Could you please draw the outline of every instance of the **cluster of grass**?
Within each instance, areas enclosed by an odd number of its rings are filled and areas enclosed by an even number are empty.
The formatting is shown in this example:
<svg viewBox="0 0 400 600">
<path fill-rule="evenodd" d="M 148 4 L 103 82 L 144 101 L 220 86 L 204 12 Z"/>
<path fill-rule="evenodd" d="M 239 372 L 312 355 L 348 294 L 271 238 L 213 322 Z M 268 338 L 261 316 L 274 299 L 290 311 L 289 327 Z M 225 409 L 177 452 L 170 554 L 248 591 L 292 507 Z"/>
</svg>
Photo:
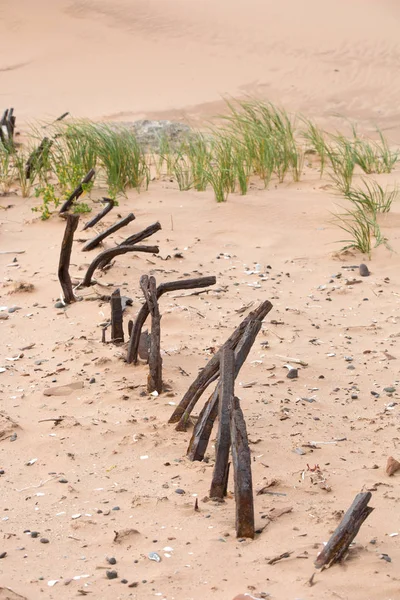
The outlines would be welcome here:
<svg viewBox="0 0 400 600">
<path fill-rule="evenodd" d="M 327 172 L 337 191 L 350 202 L 350 207 L 337 220 L 338 225 L 349 234 L 353 247 L 370 252 L 372 237 L 381 244 L 386 242 L 380 234 L 377 215 L 382 212 L 388 212 L 398 192 L 385 190 L 374 180 L 361 179 L 362 186 L 353 186 L 355 170 L 362 170 L 366 175 L 391 173 L 399 158 L 399 152 L 391 149 L 382 132 L 378 130 L 378 142 L 360 137 L 353 126 L 351 136 L 327 133 L 310 120 L 293 116 L 271 103 L 253 99 L 243 101 L 228 101 L 226 114 L 220 117 L 220 125 L 205 133 L 193 132 L 180 144 L 173 144 L 166 138 L 160 139 L 158 151 L 151 155 L 140 144 L 131 130 L 85 121 L 58 122 L 46 128 L 47 138 L 43 139 L 43 128 L 33 131 L 30 147 L 0 146 L 0 192 L 7 193 L 14 184 L 19 184 L 23 196 L 29 196 L 33 187 L 36 196 L 42 199 L 43 205 L 37 208 L 45 219 L 71 193 L 90 169 L 96 169 L 96 183 L 107 187 L 107 195 L 115 200 L 129 189 L 147 189 L 152 174 L 157 178 L 165 175 L 175 180 L 181 191 L 194 190 L 201 192 L 211 187 L 218 202 L 225 202 L 231 193 L 247 194 L 251 183 L 260 180 L 266 188 L 272 180 L 283 182 L 288 179 L 298 183 L 301 177 L 305 158 L 312 153 L 317 159 L 321 177 Z M 80 212 L 90 211 L 89 205 L 82 203 L 74 208 Z M 31 166 L 27 175 L 27 161 Z"/>
</svg>

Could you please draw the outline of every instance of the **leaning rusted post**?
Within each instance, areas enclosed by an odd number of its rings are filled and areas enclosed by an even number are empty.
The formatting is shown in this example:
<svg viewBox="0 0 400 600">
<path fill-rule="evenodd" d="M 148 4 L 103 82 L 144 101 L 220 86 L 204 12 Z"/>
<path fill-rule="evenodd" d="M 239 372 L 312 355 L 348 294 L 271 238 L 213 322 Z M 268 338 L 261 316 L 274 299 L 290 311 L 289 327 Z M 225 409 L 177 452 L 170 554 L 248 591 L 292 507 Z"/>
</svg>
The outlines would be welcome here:
<svg viewBox="0 0 400 600">
<path fill-rule="evenodd" d="M 76 301 L 76 299 L 73 291 L 71 279 L 69 274 L 70 258 L 72 249 L 74 233 L 78 225 L 79 219 L 79 215 L 73 215 L 71 214 L 67 216 L 67 220 L 61 247 L 58 271 L 58 276 L 63 292 L 63 299 L 66 305 Z"/>
<path fill-rule="evenodd" d="M 235 348 L 239 342 L 249 322 L 253 319 L 257 319 L 262 321 L 272 308 L 272 304 L 267 300 L 261 304 L 245 318 L 224 344 L 201 371 L 187 391 L 179 404 L 175 409 L 169 420 L 170 423 L 175 423 L 184 419 L 184 415 L 188 416 L 193 409 L 196 403 L 210 383 L 214 381 L 219 375 L 220 359 L 223 346 L 231 345 Z"/>
<path fill-rule="evenodd" d="M 230 429 L 230 404 L 234 396 L 235 365 L 233 348 L 228 346 L 224 348 L 221 357 L 221 376 L 220 393 L 218 417 L 218 429 L 216 445 L 216 457 L 211 486 L 209 496 L 223 499 L 226 494 L 229 468 L 229 455 L 231 442 Z"/>
<path fill-rule="evenodd" d="M 246 426 L 242 410 L 241 411 L 239 399 L 235 397 L 232 400 L 230 407 L 230 428 L 232 448 L 232 459 L 234 475 L 235 489 L 236 515 L 236 536 L 239 538 L 254 538 L 255 533 L 253 492 L 251 466 L 251 456 L 248 442 Z"/>
<path fill-rule="evenodd" d="M 214 392 L 204 406 L 196 423 L 189 445 L 187 453 L 188 458 L 192 461 L 202 461 L 204 457 L 215 420 L 218 413 L 218 409 L 220 389 L 220 383 L 218 383 Z M 262 324 L 258 319 L 254 319 L 248 323 L 245 331 L 235 351 L 235 379 L 237 376 L 248 355 Z M 189 414 L 184 413 L 176 428 L 179 431 L 185 431 Z"/>
<path fill-rule="evenodd" d="M 116 344 L 124 342 L 123 321 L 123 315 L 121 297 L 119 289 L 116 289 L 111 295 L 110 303 L 111 305 L 111 341 Z"/>
<path fill-rule="evenodd" d="M 351 543 L 356 536 L 362 524 L 374 509 L 368 506 L 368 504 L 372 496 L 371 492 L 367 492 L 357 494 L 353 502 L 329 540 L 320 553 L 314 563 L 317 568 L 328 567 L 334 563 L 339 562 L 345 555 Z"/>
<path fill-rule="evenodd" d="M 99 233 L 96 237 L 89 241 L 83 246 L 82 251 L 87 251 L 91 250 L 99 245 L 105 238 L 114 233 L 120 229 L 128 224 L 135 219 L 134 213 L 130 213 L 130 214 L 123 218 L 118 221 L 108 228 Z"/>
</svg>

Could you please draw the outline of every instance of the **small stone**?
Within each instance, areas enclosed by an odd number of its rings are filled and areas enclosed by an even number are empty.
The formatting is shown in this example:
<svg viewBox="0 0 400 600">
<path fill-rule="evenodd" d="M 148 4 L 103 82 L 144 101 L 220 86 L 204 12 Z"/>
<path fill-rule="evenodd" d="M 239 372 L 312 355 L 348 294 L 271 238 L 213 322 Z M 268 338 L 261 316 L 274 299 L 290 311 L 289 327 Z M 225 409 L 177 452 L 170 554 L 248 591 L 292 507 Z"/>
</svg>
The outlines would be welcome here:
<svg viewBox="0 0 400 600">
<path fill-rule="evenodd" d="M 0 475 L 1 475 L 5 474 L 5 470 L 1 469 L 0 470 Z"/>
<path fill-rule="evenodd" d="M 345 357 L 345 361 L 350 362 L 354 361 L 353 360 L 353 357 L 349 356 L 345 356 L 344 359 Z"/>
<path fill-rule="evenodd" d="M 140 582 L 135 581 L 137 582 L 133 582 L 127 587 L 131 588 L 135 588 L 138 587 L 139 583 Z"/>
<path fill-rule="evenodd" d="M 384 390 L 386 393 L 392 393 L 396 392 L 396 388 L 391 386 L 387 387 L 385 387 Z"/>
<path fill-rule="evenodd" d="M 356 394 L 352 394 L 351 397 L 352 400 L 356 400 L 358 399 L 358 395 Z"/>
<path fill-rule="evenodd" d="M 115 565 L 117 562 L 117 560 L 113 557 L 107 557 L 106 559 L 109 564 L 111 565 Z"/>
<path fill-rule="evenodd" d="M 121 579 L 121 583 L 123 584 L 127 584 L 128 582 L 128 580 L 126 579 Z"/>
<path fill-rule="evenodd" d="M 9 317 L 9 315 L 5 313 L 0 313 L 0 320 L 7 320 Z"/>
<path fill-rule="evenodd" d="M 298 369 L 293 368 L 288 371 L 287 378 L 292 379 L 298 378 Z"/>
<path fill-rule="evenodd" d="M 399 470 L 400 470 L 400 463 L 395 459 L 391 456 L 387 459 L 386 472 L 389 476 L 395 475 L 393 474 Z"/>
<path fill-rule="evenodd" d="M 372 393 L 370 394 L 376 398 L 379 398 L 380 397 L 379 393 L 378 393 L 374 391 L 369 392 Z"/>
<path fill-rule="evenodd" d="M 118 578 L 118 574 L 117 571 L 113 570 L 107 570 L 106 573 L 107 578 L 111 580 L 114 579 Z"/>
<path fill-rule="evenodd" d="M 111 509 L 114 511 L 119 511 L 120 509 L 120 507 L 118 506 L 116 506 Z"/>
<path fill-rule="evenodd" d="M 186 494 L 185 493 L 185 491 L 183 489 L 179 488 L 178 487 L 175 491 L 175 493 L 182 495 Z"/>
<path fill-rule="evenodd" d="M 96 380 L 93 376 L 89 381 L 89 384 L 92 384 L 96 382 Z"/>
<path fill-rule="evenodd" d="M 355 370 L 355 366 L 351 364 L 349 365 L 348 365 L 347 369 L 350 370 Z"/>
<path fill-rule="evenodd" d="M 54 305 L 55 308 L 65 308 L 65 304 L 61 301 L 57 301 Z"/>
<path fill-rule="evenodd" d="M 367 265 L 363 263 L 361 263 L 359 267 L 359 272 L 360 276 L 365 277 L 369 276 L 370 274 L 370 272 Z"/>
<path fill-rule="evenodd" d="M 10 437 L 10 442 L 12 442 L 16 441 L 17 437 L 17 434 L 14 432 Z"/>
<path fill-rule="evenodd" d="M 161 557 L 155 552 L 150 552 L 148 556 L 149 559 L 156 562 L 161 562 Z"/>
<path fill-rule="evenodd" d="M 39 532 L 35 531 L 31 531 L 33 532 L 30 532 L 30 536 L 33 538 L 37 538 L 39 536 Z"/>
<path fill-rule="evenodd" d="M 302 448 L 298 447 L 294 450 L 294 454 L 295 453 L 299 455 L 305 455 L 306 453 Z"/>
<path fill-rule="evenodd" d="M 21 310 L 21 307 L 15 306 L 8 308 L 8 313 L 13 313 L 19 310 Z"/>
<path fill-rule="evenodd" d="M 49 543 L 49 539 L 45 538 L 41 538 L 40 541 L 40 543 L 44 544 L 48 544 Z"/>
<path fill-rule="evenodd" d="M 68 483 L 68 480 L 64 478 L 61 478 L 60 480 L 59 478 L 59 482 L 64 484 Z"/>
<path fill-rule="evenodd" d="M 389 563 L 392 562 L 392 558 L 391 560 L 390 556 L 385 553 L 384 553 L 380 555 L 380 558 L 384 560 Z"/>
<path fill-rule="evenodd" d="M 7 553 L 8 552 L 3 552 L 1 553 L 0 554 L 0 559 L 2 559 L 6 557 Z"/>
</svg>

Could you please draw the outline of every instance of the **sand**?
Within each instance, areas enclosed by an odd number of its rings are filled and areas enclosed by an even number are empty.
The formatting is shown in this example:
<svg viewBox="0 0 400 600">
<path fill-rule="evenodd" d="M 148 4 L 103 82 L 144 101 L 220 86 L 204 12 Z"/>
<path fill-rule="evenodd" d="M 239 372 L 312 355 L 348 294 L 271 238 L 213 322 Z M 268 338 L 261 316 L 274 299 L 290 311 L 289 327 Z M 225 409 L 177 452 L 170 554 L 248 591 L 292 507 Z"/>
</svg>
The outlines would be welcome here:
<svg viewBox="0 0 400 600">
<path fill-rule="evenodd" d="M 122 217 L 133 211 L 137 220 L 105 242 L 105 248 L 159 219 L 163 229 L 150 239 L 160 245 L 160 255 L 126 255 L 118 258 L 110 271 L 96 276 L 100 284 L 80 293 L 83 297 L 95 289 L 104 295 L 117 287 L 134 302 L 126 311 L 125 328 L 142 303 L 138 277 L 152 272 L 159 282 L 210 274 L 218 277 L 215 289 L 201 295 L 168 294 L 161 299 L 164 379 L 171 390 L 155 398 L 146 393 L 147 365 L 126 365 L 125 347 L 101 343 L 101 324 L 110 317 L 107 302 L 81 300 L 66 310 L 53 308 L 60 294 L 56 268 L 65 223 L 56 216 L 44 223 L 31 210 L 34 200 L 14 195 L 1 198 L 0 231 L 1 271 L 0 306 L 20 308 L 1 321 L 0 428 L 1 510 L 0 585 L 25 598 L 73 598 L 88 594 L 101 599 L 231 600 L 243 592 L 257 598 L 383 600 L 400 598 L 400 579 L 396 566 L 400 560 L 399 473 L 389 478 L 385 471 L 388 456 L 400 459 L 398 394 L 383 389 L 399 386 L 400 209 L 397 203 L 381 223 L 394 251 L 378 248 L 367 262 L 372 275 L 360 278 L 357 266 L 367 260 L 358 253 L 338 254 L 342 233 L 330 222 L 336 200 L 314 169 L 306 168 L 302 182 L 272 186 L 267 192 L 257 183 L 245 198 L 232 194 L 225 205 L 216 204 L 211 191 L 180 193 L 168 177 L 152 183 L 148 192 L 130 192 L 117 209 Z M 334 129 L 345 118 L 357 119 L 368 132 L 378 123 L 393 142 L 399 141 L 398 2 L 383 1 L 296 2 L 183 0 L 63 2 L 17 0 L 0 6 L 0 78 L 2 107 L 14 106 L 21 130 L 32 120 L 58 116 L 65 111 L 95 119 L 177 118 L 200 124 L 224 107 L 220 96 L 253 94 L 279 102 Z M 267 298 L 274 306 L 235 385 L 247 420 L 255 491 L 277 481 L 255 500 L 256 527 L 265 529 L 252 541 L 237 541 L 232 479 L 224 505 L 207 500 L 213 467 L 215 434 L 207 452 L 208 462 L 189 462 L 185 455 L 191 432 L 179 433 L 166 421 L 197 373 L 250 309 Z M 345 564 L 315 574 L 313 562 L 357 492 L 371 490 L 374 511 L 364 524 Z M 81 279 L 94 253 L 80 252 L 91 232 L 82 232 L 82 217 L 73 250 L 71 275 Z M 307 363 L 296 380 L 287 380 L 285 364 L 295 357 Z M 65 395 L 47 395 L 46 389 L 66 385 Z M 395 183 L 399 168 L 389 176 L 380 176 L 380 183 Z M 286 551 L 291 556 L 271 565 L 267 561 Z M 18 282 L 33 283 L 34 290 L 19 291 Z M 116 220 L 111 212 L 96 231 Z M 107 580 L 106 569 L 118 572 L 116 580 Z M 159 563 L 147 558 L 152 551 L 162 557 Z M 3 590 L 0 598 L 19 598 Z"/>
</svg>

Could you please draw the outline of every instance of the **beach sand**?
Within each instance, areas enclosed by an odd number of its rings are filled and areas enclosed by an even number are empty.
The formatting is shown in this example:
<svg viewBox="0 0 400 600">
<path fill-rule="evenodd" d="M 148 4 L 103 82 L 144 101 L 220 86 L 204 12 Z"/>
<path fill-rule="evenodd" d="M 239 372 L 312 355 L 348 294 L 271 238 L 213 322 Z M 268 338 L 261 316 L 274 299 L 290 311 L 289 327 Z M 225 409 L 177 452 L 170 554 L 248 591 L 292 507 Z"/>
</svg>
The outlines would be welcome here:
<svg viewBox="0 0 400 600">
<path fill-rule="evenodd" d="M 109 317 L 108 303 L 82 300 L 65 310 L 53 308 L 61 293 L 56 271 L 65 223 L 56 216 L 43 223 L 31 209 L 36 200 L 11 194 L 0 199 L 0 252 L 0 291 L 1 319 L 0 428 L 1 510 L 0 535 L 0 585 L 21 596 L 0 590 L 0 599 L 76 598 L 85 595 L 100 599 L 231 600 L 238 594 L 283 600 L 395 600 L 400 597 L 399 473 L 389 478 L 385 471 L 388 456 L 400 457 L 398 392 L 383 391 L 399 385 L 400 208 L 397 203 L 380 221 L 394 251 L 381 247 L 373 251 L 371 262 L 357 252 L 340 253 L 342 233 L 331 221 L 338 202 L 316 169 L 306 168 L 301 183 L 272 184 L 268 190 L 255 182 L 246 198 L 233 193 L 225 204 L 216 204 L 212 191 L 180 193 L 167 176 L 151 183 L 148 192 L 131 192 L 96 228 L 96 232 L 133 210 L 137 220 L 104 242 L 105 249 L 158 220 L 163 228 L 150 240 L 160 246 L 160 256 L 126 254 L 106 273 L 96 273 L 98 293 L 107 294 L 117 287 L 134 302 L 125 312 L 125 331 L 143 302 L 138 280 L 143 273 L 153 273 L 158 282 L 215 274 L 218 283 L 205 294 L 170 293 L 161 299 L 163 376 L 170 391 L 157 397 L 146 394 L 147 366 L 125 364 L 125 347 L 101 343 L 101 326 Z M 399 6 L 396 1 L 338 0 L 334 3 L 257 0 L 100 0 L 86 1 L 16 0 L 0 4 L 0 106 L 14 106 L 18 128 L 24 132 L 33 120 L 54 118 L 69 110 L 73 116 L 105 121 L 170 118 L 198 125 L 224 110 L 223 97 L 252 95 L 281 104 L 333 130 L 355 119 L 367 134 L 379 125 L 394 146 L 400 140 Z M 215 429 L 207 452 L 208 462 L 189 462 L 185 455 L 191 432 L 178 433 L 167 420 L 198 372 L 249 311 L 268 298 L 274 305 L 235 384 L 247 422 L 251 450 L 254 489 L 273 492 L 255 496 L 256 528 L 264 528 L 254 541 L 236 539 L 232 476 L 225 504 L 207 500 L 213 469 Z M 364 523 L 345 563 L 317 573 L 313 561 L 359 491 L 372 491 L 373 514 Z M 80 252 L 91 231 L 82 232 L 82 216 L 72 254 L 71 275 L 80 280 L 95 253 Z M 46 388 L 78 382 L 68 395 L 44 395 Z M 289 380 L 285 363 L 302 359 L 298 379 Z M 381 185 L 396 183 L 399 167 L 390 175 L 379 175 Z M 360 278 L 357 265 L 367 262 L 372 275 Z M 32 291 L 14 290 L 19 281 L 34 284 Z M 267 561 L 287 551 L 290 556 L 272 565 Z M 119 577 L 108 580 L 105 571 L 115 569 Z M 162 562 L 149 561 L 150 552 L 157 552 Z M 115 532 L 129 531 L 114 542 Z M 197 415 L 208 393 L 193 413 Z"/>
</svg>

